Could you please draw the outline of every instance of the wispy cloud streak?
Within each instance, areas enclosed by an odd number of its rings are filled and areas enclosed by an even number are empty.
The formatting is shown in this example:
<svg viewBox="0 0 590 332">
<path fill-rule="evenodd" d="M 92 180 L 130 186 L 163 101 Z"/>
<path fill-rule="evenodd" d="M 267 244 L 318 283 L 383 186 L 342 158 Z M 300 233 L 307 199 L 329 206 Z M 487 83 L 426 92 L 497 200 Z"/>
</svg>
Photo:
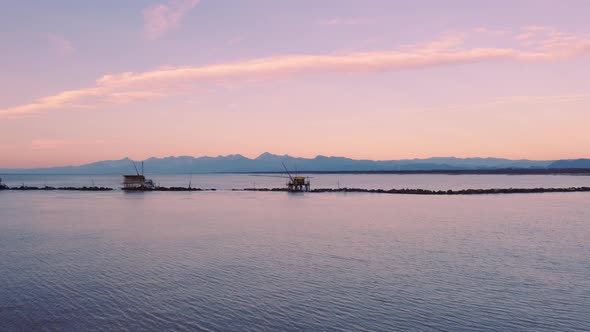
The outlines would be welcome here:
<svg viewBox="0 0 590 332">
<path fill-rule="evenodd" d="M 51 33 L 45 33 L 41 35 L 41 36 L 50 47 L 52 49 L 58 53 L 64 55 L 70 54 L 75 50 L 71 42 L 63 36 L 57 34 Z"/>
<path fill-rule="evenodd" d="M 155 39 L 160 37 L 170 30 L 177 28 L 187 13 L 195 7 L 196 7 L 200 0 L 170 0 L 165 4 L 155 4 L 143 10 L 144 26 L 144 31 L 147 37 Z"/>
<path fill-rule="evenodd" d="M 371 21 L 369 18 L 363 17 L 352 17 L 350 18 L 336 18 L 324 20 L 319 21 L 318 24 L 328 26 L 332 26 L 353 25 L 357 25 L 369 23 Z"/>
<path fill-rule="evenodd" d="M 389 51 L 328 55 L 290 55 L 262 58 L 245 61 L 202 66 L 170 68 L 141 72 L 128 72 L 104 76 L 96 80 L 95 86 L 76 90 L 66 91 L 24 105 L 0 110 L 0 115 L 8 115 L 23 114 L 50 109 L 93 107 L 104 105 L 129 103 L 171 96 L 190 92 L 195 84 L 218 82 L 240 79 L 269 79 L 291 75 L 315 73 L 336 73 L 379 72 L 486 62 L 487 61 L 546 61 L 590 54 L 590 39 L 575 35 L 551 32 L 544 38 L 536 38 L 534 44 L 521 46 L 517 48 L 503 47 L 487 47 L 469 48 L 464 45 L 465 33 L 445 34 L 440 38 L 428 43 L 405 46 L 395 51 Z M 513 34 L 511 40 L 517 40 L 517 34 Z"/>
</svg>

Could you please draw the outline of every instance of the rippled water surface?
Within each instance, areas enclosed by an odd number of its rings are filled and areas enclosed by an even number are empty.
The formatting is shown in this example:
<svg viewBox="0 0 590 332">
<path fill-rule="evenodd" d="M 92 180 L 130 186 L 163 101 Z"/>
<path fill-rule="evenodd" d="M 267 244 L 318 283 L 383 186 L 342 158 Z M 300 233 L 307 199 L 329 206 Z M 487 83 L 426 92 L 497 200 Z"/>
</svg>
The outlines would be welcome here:
<svg viewBox="0 0 590 332">
<path fill-rule="evenodd" d="M 590 193 L 575 193 L 462 196 L 415 196 L 368 194 L 297 194 L 262 192 L 162 192 L 126 194 L 122 192 L 1 192 L 0 202 L 0 330 L 48 330 L 71 331 L 102 330 L 212 330 L 216 331 L 341 330 L 390 331 L 403 330 L 436 331 L 590 331 Z"/>
</svg>

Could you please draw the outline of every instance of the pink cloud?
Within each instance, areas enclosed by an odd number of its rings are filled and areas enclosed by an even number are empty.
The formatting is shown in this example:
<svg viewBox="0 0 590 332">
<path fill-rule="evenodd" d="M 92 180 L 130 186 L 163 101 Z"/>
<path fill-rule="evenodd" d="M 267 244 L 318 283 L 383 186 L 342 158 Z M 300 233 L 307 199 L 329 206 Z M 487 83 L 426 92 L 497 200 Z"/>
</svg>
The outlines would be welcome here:
<svg viewBox="0 0 590 332">
<path fill-rule="evenodd" d="M 187 13 L 195 7 L 201 0 L 170 0 L 165 4 L 155 4 L 143 10 L 144 26 L 144 33 L 150 38 L 158 38 L 160 37 L 170 30 L 177 28 Z"/>
<path fill-rule="evenodd" d="M 502 29 L 492 29 L 484 27 L 479 27 L 472 30 L 472 31 L 476 33 L 492 35 L 499 36 L 504 36 L 509 34 L 510 32 L 506 30 Z"/>
<path fill-rule="evenodd" d="M 51 33 L 46 33 L 41 35 L 41 36 L 50 47 L 51 49 L 60 54 L 65 55 L 72 53 L 74 50 L 72 43 L 63 36 Z"/>
<path fill-rule="evenodd" d="M 115 103 L 120 104 L 136 102 L 190 93 L 195 85 L 209 83 L 222 84 L 227 81 L 272 79 L 293 75 L 329 73 L 380 72 L 497 61 L 547 61 L 582 55 L 590 54 L 590 37 L 553 32 L 529 46 L 529 39 L 519 48 L 484 47 L 470 48 L 463 43 L 468 33 L 448 33 L 428 43 L 405 46 L 397 50 L 373 52 L 324 55 L 289 55 L 269 57 L 243 61 L 191 67 L 167 67 L 145 72 L 128 72 L 106 75 L 97 79 L 94 87 L 68 91 L 43 98 L 31 103 L 11 108 L 0 109 L 0 116 L 23 114 L 52 109 L 91 107 Z M 510 40 L 518 41 L 517 34 L 513 34 Z"/>
<path fill-rule="evenodd" d="M 369 18 L 361 17 L 353 17 L 351 18 L 336 18 L 324 20 L 319 21 L 318 24 L 323 25 L 329 26 L 346 25 L 357 25 L 369 23 L 371 21 Z"/>
<path fill-rule="evenodd" d="M 535 33 L 531 32 L 527 32 L 519 34 L 514 38 L 521 40 L 525 40 L 535 36 Z"/>
<path fill-rule="evenodd" d="M 167 96 L 163 93 L 148 91 L 127 91 L 125 92 L 113 92 L 108 95 L 105 101 L 112 104 L 123 104 L 135 102 L 139 102 L 147 100 L 151 100 L 162 97 Z"/>
</svg>

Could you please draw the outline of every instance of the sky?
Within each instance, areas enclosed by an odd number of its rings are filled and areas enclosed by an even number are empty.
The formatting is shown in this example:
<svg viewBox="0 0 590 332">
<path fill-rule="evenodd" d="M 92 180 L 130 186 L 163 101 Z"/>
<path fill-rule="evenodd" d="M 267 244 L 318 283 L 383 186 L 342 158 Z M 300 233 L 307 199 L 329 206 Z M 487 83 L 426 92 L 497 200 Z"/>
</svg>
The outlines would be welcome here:
<svg viewBox="0 0 590 332">
<path fill-rule="evenodd" d="M 0 168 L 63 166 L 129 157 L 138 160 L 151 157 L 241 154 L 253 158 L 265 151 L 302 157 L 325 155 L 378 160 L 438 157 L 494 157 L 546 160 L 590 157 L 590 25 L 588 0 L 446 0 L 397 1 L 393 0 L 117 0 L 88 1 L 68 0 L 0 0 Z"/>
</svg>

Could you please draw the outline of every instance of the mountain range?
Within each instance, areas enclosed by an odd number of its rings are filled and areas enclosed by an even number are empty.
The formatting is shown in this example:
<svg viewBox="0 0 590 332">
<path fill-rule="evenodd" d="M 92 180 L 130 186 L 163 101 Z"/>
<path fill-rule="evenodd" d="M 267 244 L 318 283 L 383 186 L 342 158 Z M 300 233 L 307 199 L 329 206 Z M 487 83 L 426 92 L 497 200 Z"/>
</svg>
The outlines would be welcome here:
<svg viewBox="0 0 590 332">
<path fill-rule="evenodd" d="M 276 172 L 283 172 L 283 162 L 289 170 L 304 172 L 361 172 L 384 171 L 422 171 L 515 169 L 590 168 L 590 159 L 560 160 L 547 160 L 543 161 L 527 160 L 516 160 L 497 158 L 470 158 L 438 157 L 422 159 L 382 160 L 359 160 L 342 157 L 331 157 L 318 155 L 314 158 L 303 158 L 286 155 L 277 155 L 266 152 L 256 158 L 251 159 L 238 154 L 214 157 L 196 157 L 184 156 L 157 158 L 153 157 L 144 161 L 145 172 L 161 174 L 188 173 Z M 20 169 L 0 169 L 0 173 L 53 174 L 133 174 L 135 171 L 132 159 L 124 158 L 117 160 L 102 161 L 76 166 L 55 167 Z M 136 162 L 137 168 L 141 166 Z"/>
</svg>

